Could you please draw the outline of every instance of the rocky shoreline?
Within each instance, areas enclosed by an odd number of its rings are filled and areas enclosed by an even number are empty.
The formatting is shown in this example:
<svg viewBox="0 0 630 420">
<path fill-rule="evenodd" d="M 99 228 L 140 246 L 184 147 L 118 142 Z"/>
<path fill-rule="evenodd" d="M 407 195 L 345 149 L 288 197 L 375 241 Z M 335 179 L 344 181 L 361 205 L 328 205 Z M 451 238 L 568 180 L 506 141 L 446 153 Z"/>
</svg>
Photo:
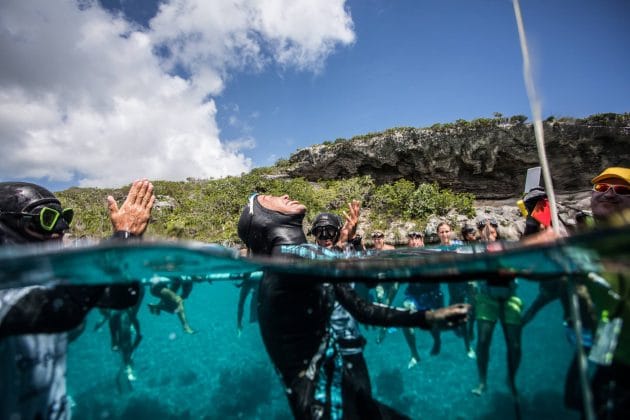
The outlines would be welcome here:
<svg viewBox="0 0 630 420">
<path fill-rule="evenodd" d="M 425 232 L 425 244 L 435 244 L 439 242 L 436 233 L 437 225 L 443 221 L 448 221 L 458 237 L 462 226 L 466 223 L 476 224 L 476 221 L 488 218 L 494 218 L 499 225 L 498 230 L 501 238 L 507 240 L 518 240 L 522 235 L 525 225 L 525 221 L 516 203 L 520 197 L 496 200 L 476 200 L 475 205 L 475 217 L 470 218 L 452 211 L 445 217 L 432 217 L 427 221 L 426 226 L 417 226 L 414 222 L 396 221 L 392 222 L 384 232 L 386 242 L 398 246 L 405 246 L 407 233 L 417 229 Z M 557 194 L 557 200 L 559 219 L 570 228 L 576 224 L 575 217 L 577 212 L 590 210 L 590 189 L 573 193 Z M 364 236 L 366 245 L 371 245 L 370 234 L 371 228 L 364 214 L 359 224 L 358 234 Z M 370 213 L 367 208 L 364 213 Z"/>
</svg>

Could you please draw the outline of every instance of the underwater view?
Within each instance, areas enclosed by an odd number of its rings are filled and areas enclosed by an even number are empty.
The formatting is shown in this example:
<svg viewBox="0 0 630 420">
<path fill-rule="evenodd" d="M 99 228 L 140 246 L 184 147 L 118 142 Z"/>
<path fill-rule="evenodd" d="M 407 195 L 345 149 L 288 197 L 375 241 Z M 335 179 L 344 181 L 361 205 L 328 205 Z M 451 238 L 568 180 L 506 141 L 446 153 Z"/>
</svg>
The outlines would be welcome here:
<svg viewBox="0 0 630 420">
<path fill-rule="evenodd" d="M 384 285 L 398 279 L 403 290 L 405 279 L 417 282 L 450 273 L 450 281 L 470 280 L 493 267 L 497 271 L 511 269 L 512 276 L 527 273 L 538 282 L 517 277 L 514 293 L 519 298 L 524 313 L 538 297 L 540 285 L 558 278 L 563 271 L 578 276 L 616 260 L 615 269 L 627 276 L 629 230 L 622 228 L 575 236 L 557 245 L 521 248 L 493 254 L 472 254 L 478 246 L 403 248 L 328 261 L 297 262 L 239 256 L 237 251 L 218 246 L 183 242 L 105 243 L 71 247 L 8 247 L 0 251 L 0 284 L 8 288 L 12 280 L 46 283 L 60 277 L 68 282 L 88 284 L 125 281 L 124 270 L 142 279 L 143 297 L 137 305 L 137 323 L 117 329 L 129 332 L 134 348 L 129 360 L 124 360 L 124 338 L 110 335 L 114 312 L 91 309 L 82 327 L 70 333 L 67 360 L 67 390 L 74 419 L 292 419 L 282 383 L 265 350 L 258 324 L 251 319 L 257 308 L 251 296 L 243 301 L 241 329 L 237 323 L 239 296 L 247 278 L 258 282 L 262 273 L 253 269 L 289 273 L 295 282 L 308 273 L 324 282 L 350 281 L 380 279 Z M 430 331 L 415 329 L 419 360 L 410 364 L 410 352 L 400 328 L 360 327 L 367 341 L 364 352 L 375 398 L 412 418 L 453 419 L 535 418 L 578 419 L 579 414 L 564 407 L 565 379 L 576 348 L 563 321 L 567 316 L 558 300 L 554 300 L 539 311 L 522 329 L 522 359 L 515 378 L 520 404 L 517 408 L 509 386 L 506 341 L 500 323 L 495 327 L 490 348 L 486 392 L 473 393 L 479 382 L 475 355 L 453 329 L 440 331 L 441 345 L 436 351 Z M 156 297 L 155 291 L 167 287 L 183 297 L 183 316 Z M 443 283 L 438 286 L 448 305 L 449 284 Z M 391 305 L 403 307 L 403 293 L 398 294 Z M 483 288 L 484 281 L 462 283 Z M 470 347 L 476 349 L 477 330 Z M 180 275 L 188 269 L 193 276 Z M 375 298 L 374 287 L 368 297 Z"/>
<path fill-rule="evenodd" d="M 501 419 L 630 420 L 630 125 L 627 52 L 629 1 L 535 1 L 503 0 L 450 1 L 324 0 L 22 0 L 0 2 L 0 176 L 0 420 L 187 420 L 198 419 L 345 420 L 384 419 L 480 420 Z"/>
<path fill-rule="evenodd" d="M 107 326 L 95 332 L 94 327 L 100 318 L 95 310 L 89 315 L 85 332 L 68 347 L 68 392 L 74 400 L 73 417 L 79 419 L 292 419 L 281 384 L 266 353 L 256 324 L 245 323 L 241 336 L 237 337 L 236 312 L 239 291 L 233 284 L 226 282 L 196 284 L 186 303 L 187 320 L 197 333 L 185 335 L 176 316 L 166 313 L 156 316 L 149 312 L 147 304 L 156 300 L 147 294 L 138 315 L 144 338 L 134 354 L 134 367 L 137 377 L 131 388 L 119 389 L 117 381 L 121 367 L 120 354 L 112 351 Z M 431 336 L 427 331 L 417 331 L 417 344 L 422 360 L 415 367 L 408 369 L 409 352 L 400 329 L 390 330 L 382 344 L 376 344 L 377 330 L 361 327 L 368 341 L 364 351 L 376 397 L 415 419 L 484 419 L 515 418 L 512 398 L 506 383 L 507 374 L 505 343 L 501 329 L 497 326 L 492 342 L 487 391 L 481 398 L 470 393 L 478 381 L 475 361 L 467 356 L 462 340 L 450 331 L 442 333 L 442 348 L 439 355 L 430 356 Z M 521 393 L 522 418 L 578 419 L 579 415 L 564 408 L 563 399 L 565 376 L 575 348 L 567 341 L 560 304 L 556 301 L 542 310 L 523 332 L 521 365 L 517 377 L 517 386 Z M 534 282 L 520 281 L 517 292 L 526 306 L 533 301 L 539 289 Z"/>
</svg>

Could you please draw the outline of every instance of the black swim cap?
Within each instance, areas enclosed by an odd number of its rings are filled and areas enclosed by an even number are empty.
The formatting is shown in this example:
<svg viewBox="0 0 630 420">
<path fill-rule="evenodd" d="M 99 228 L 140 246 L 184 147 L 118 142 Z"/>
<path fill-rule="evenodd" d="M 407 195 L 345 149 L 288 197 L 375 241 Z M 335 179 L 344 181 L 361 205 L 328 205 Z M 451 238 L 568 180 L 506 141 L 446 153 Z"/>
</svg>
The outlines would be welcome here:
<svg viewBox="0 0 630 420">
<path fill-rule="evenodd" d="M 342 225 L 342 219 L 338 215 L 331 213 L 319 213 L 316 217 L 308 234 L 313 234 L 318 239 L 328 239 L 335 243 L 339 240 L 340 232 Z"/>
<path fill-rule="evenodd" d="M 342 225 L 342 220 L 338 215 L 331 213 L 321 213 L 316 216 L 313 222 L 311 230 L 312 231 L 319 227 L 331 226 L 337 229 L 341 229 Z"/>
<path fill-rule="evenodd" d="M 28 213 L 32 211 L 37 207 L 45 205 L 62 211 L 61 204 L 52 192 L 38 185 L 24 182 L 0 182 L 0 229 L 5 241 L 9 238 L 13 238 L 12 242 L 26 242 L 39 239 L 32 236 L 25 230 L 26 226 L 22 223 L 21 218 L 14 215 L 16 213 Z M 63 222 L 62 217 L 59 222 Z"/>
<path fill-rule="evenodd" d="M 275 247 L 282 245 L 295 245 L 302 244 L 307 242 L 302 226 L 304 214 L 285 214 L 267 209 L 258 202 L 256 193 L 249 198 L 248 205 L 245 206 L 241 214 L 238 225 L 238 234 L 240 238 L 251 251 L 253 254 L 264 255 L 271 255 Z"/>
</svg>

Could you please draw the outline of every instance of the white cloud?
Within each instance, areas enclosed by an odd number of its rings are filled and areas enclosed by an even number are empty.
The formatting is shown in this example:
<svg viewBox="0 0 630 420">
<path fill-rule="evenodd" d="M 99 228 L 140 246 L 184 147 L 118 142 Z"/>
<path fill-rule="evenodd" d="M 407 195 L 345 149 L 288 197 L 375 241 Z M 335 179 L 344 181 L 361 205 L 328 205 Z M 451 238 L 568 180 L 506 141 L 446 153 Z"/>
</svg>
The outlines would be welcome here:
<svg viewBox="0 0 630 420">
<path fill-rule="evenodd" d="M 319 1 L 301 0 L 212 0 L 177 0 L 162 4 L 148 31 L 143 31 L 119 17 L 108 14 L 95 3 L 79 8 L 76 1 L 9 0 L 0 2 L 0 155 L 4 157 L 0 172 L 0 178 L 47 178 L 54 181 L 68 181 L 78 177 L 81 185 L 116 186 L 138 178 L 180 180 L 188 177 L 207 178 L 238 174 L 251 168 L 251 161 L 239 151 L 254 148 L 255 140 L 251 137 L 227 143 L 219 138 L 214 97 L 223 90 L 233 71 L 260 70 L 272 62 L 303 70 L 318 71 L 336 46 L 354 42 L 352 22 L 342 0 Z M 153 54 L 157 47 L 167 47 L 171 54 L 167 59 Z M 174 75 L 175 66 L 186 69 L 190 77 L 185 79 Z"/>
</svg>

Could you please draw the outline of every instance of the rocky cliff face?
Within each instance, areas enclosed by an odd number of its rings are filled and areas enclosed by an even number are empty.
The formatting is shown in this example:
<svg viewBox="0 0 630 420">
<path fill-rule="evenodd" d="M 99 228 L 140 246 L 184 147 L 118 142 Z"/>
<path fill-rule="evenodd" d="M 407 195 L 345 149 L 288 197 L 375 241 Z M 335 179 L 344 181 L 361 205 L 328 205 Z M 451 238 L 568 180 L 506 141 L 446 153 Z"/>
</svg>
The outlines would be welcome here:
<svg viewBox="0 0 630 420">
<path fill-rule="evenodd" d="M 287 173 L 292 177 L 303 177 L 309 180 L 335 179 L 369 175 L 378 183 L 387 183 L 404 178 L 420 183 L 437 181 L 441 187 L 449 188 L 457 192 L 471 192 L 481 199 L 499 199 L 519 196 L 522 192 L 527 168 L 539 165 L 533 126 L 521 122 L 509 123 L 501 119 L 484 119 L 471 122 L 459 121 L 453 124 L 437 125 L 431 128 L 401 128 L 333 143 L 318 145 L 298 151 L 289 158 Z M 555 188 L 558 193 L 569 193 L 589 189 L 590 179 L 608 166 L 628 166 L 630 162 L 630 114 L 624 114 L 615 124 L 600 126 L 598 121 L 585 120 L 544 123 L 546 149 Z"/>
</svg>

